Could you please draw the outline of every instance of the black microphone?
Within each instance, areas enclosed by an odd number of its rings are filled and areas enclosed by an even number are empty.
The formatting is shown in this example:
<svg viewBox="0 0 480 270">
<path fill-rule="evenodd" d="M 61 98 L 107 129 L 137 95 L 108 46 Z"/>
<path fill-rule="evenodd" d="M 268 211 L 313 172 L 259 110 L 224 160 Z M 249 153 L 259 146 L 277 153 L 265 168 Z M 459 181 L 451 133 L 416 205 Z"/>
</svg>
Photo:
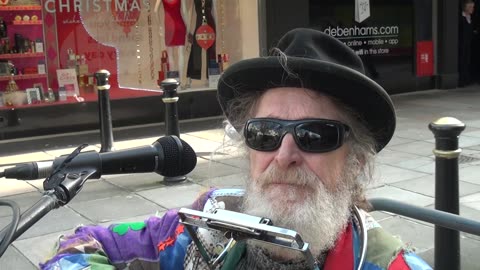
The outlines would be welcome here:
<svg viewBox="0 0 480 270">
<path fill-rule="evenodd" d="M 97 179 L 101 177 L 101 175 L 155 172 L 163 176 L 172 177 L 186 175 L 195 168 L 197 160 L 196 154 L 190 145 L 176 136 L 167 136 L 159 139 L 151 145 L 116 151 L 100 153 L 93 151 L 82 152 L 75 157 L 67 166 L 67 171 L 76 172 L 80 172 L 84 170 L 96 171 L 90 178 Z M 65 155 L 56 158 L 52 161 L 42 162 L 33 162 L 16 165 L 18 166 L 4 170 L 4 177 L 22 180 L 34 180 L 48 177 L 69 155 Z"/>
</svg>

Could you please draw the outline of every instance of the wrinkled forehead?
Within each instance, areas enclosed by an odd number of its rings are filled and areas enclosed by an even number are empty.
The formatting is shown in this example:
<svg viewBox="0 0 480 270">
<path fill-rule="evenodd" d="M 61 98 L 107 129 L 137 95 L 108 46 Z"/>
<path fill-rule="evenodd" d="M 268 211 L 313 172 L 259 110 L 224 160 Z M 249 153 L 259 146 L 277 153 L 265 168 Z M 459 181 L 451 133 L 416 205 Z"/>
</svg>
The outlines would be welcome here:
<svg viewBox="0 0 480 270">
<path fill-rule="evenodd" d="M 257 102 L 255 107 L 253 109 L 253 117 L 268 117 L 295 120 L 295 119 L 308 118 L 321 118 L 343 121 L 342 110 L 331 97 L 319 91 L 302 88 L 284 87 L 267 89 Z"/>
</svg>

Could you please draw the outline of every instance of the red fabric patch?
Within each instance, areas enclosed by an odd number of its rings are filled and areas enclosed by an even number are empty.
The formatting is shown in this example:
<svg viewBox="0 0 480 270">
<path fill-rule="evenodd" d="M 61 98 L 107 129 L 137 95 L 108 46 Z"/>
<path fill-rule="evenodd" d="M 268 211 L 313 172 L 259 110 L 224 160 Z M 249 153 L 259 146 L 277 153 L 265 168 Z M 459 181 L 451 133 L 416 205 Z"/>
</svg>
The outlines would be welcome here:
<svg viewBox="0 0 480 270">
<path fill-rule="evenodd" d="M 175 231 L 175 235 L 172 237 L 168 237 L 165 241 L 161 242 L 157 245 L 158 251 L 164 251 L 167 247 L 172 246 L 175 242 L 178 235 L 184 232 L 184 227 L 181 223 L 180 225 L 178 225 Z"/>
<path fill-rule="evenodd" d="M 404 255 L 403 251 L 400 253 L 399 253 L 395 259 L 390 265 L 388 269 L 391 270 L 410 270 L 410 268 L 404 259 L 403 255 Z"/>
<path fill-rule="evenodd" d="M 350 223 L 345 231 L 342 234 L 337 241 L 334 248 L 330 250 L 327 256 L 325 261 L 324 270 L 352 269 L 354 266 L 353 241 L 352 225 Z"/>
</svg>

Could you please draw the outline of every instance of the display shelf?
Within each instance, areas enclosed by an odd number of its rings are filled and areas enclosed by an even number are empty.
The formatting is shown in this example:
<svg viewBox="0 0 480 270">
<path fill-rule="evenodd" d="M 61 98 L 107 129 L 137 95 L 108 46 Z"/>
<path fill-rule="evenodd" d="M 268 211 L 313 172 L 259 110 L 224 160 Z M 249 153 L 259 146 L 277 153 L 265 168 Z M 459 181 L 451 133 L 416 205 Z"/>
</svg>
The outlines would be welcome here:
<svg viewBox="0 0 480 270">
<path fill-rule="evenodd" d="M 26 53 L 8 54 L 0 54 L 0 59 L 12 59 L 23 58 L 27 58 L 44 57 L 45 56 L 44 52 L 38 52 L 36 53 Z"/>
<path fill-rule="evenodd" d="M 41 10 L 42 8 L 42 6 L 38 5 L 18 5 L 16 6 L 0 6 L 0 11 L 20 11 L 37 10 Z"/>
<path fill-rule="evenodd" d="M 13 20 L 12 25 L 42 25 L 43 23 L 43 21 L 42 20 L 39 20 L 35 21 L 14 21 Z"/>
<path fill-rule="evenodd" d="M 13 78 L 15 81 L 19 80 L 38 79 L 47 78 L 47 75 L 45 74 L 26 74 L 24 75 L 14 75 Z M 0 81 L 9 81 L 12 77 L 11 75 L 8 75 L 4 76 L 0 76 Z"/>
</svg>

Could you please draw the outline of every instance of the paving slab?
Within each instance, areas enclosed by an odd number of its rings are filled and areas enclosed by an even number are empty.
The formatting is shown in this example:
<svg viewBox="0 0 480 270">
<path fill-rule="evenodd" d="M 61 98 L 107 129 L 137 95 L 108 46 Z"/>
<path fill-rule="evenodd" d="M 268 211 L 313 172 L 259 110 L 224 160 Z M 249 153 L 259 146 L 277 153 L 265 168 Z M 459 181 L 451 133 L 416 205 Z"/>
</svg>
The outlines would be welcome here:
<svg viewBox="0 0 480 270">
<path fill-rule="evenodd" d="M 60 235 L 68 235 L 73 233 L 73 229 L 71 230 L 67 230 L 59 231 L 45 235 L 40 236 L 21 240 L 18 240 L 13 243 L 13 246 L 21 252 L 30 262 L 36 266 L 41 262 L 45 262 L 45 261 L 52 256 L 54 249 L 55 244 L 57 243 Z"/>
<path fill-rule="evenodd" d="M 373 178 L 378 182 L 383 183 L 393 183 L 410 179 L 421 177 L 427 175 L 426 173 L 418 172 L 410 170 L 383 164 L 379 164 L 375 169 Z"/>
<path fill-rule="evenodd" d="M 107 177 L 102 175 L 102 178 L 106 181 L 123 189 L 131 191 L 137 191 L 154 188 L 158 188 L 160 186 L 164 186 L 167 184 L 163 181 L 164 177 L 158 174 L 154 173 L 143 173 L 141 174 L 136 174 L 118 175 Z"/>
<path fill-rule="evenodd" d="M 405 138 L 404 138 L 394 135 L 388 144 L 388 146 L 391 146 L 403 144 L 415 141 L 416 140 Z"/>
<path fill-rule="evenodd" d="M 480 210 L 480 192 L 478 193 L 477 193 L 460 198 L 460 202 L 466 206 L 478 210 Z"/>
<path fill-rule="evenodd" d="M 480 241 L 468 238 L 460 238 L 460 265 L 461 265 L 460 269 L 465 270 L 478 270 L 480 263 L 480 256 L 477 255 L 480 254 Z M 433 267 L 434 267 L 434 248 L 424 251 L 419 254 L 423 259 Z"/>
<path fill-rule="evenodd" d="M 407 169 L 414 169 L 422 166 L 428 164 L 435 162 L 431 157 L 426 157 L 408 153 L 392 150 L 388 148 L 381 151 L 376 157 L 376 161 L 379 163 Z"/>
<path fill-rule="evenodd" d="M 390 186 L 385 186 L 381 187 L 367 190 L 367 198 L 385 198 L 395 200 L 402 202 L 407 202 L 414 205 L 419 206 L 426 206 L 434 203 L 434 198 L 417 193 Z"/>
<path fill-rule="evenodd" d="M 183 134 L 182 133 L 181 138 L 190 145 L 191 145 L 195 152 L 213 152 L 222 147 L 222 145 L 220 142 L 212 141 L 206 139 L 193 136 L 187 134 Z"/>
<path fill-rule="evenodd" d="M 15 247 L 11 245 L 0 258 L 0 264 L 3 270 L 4 269 L 27 270 L 34 270 L 39 269 L 33 263 L 29 261 L 27 257 L 26 257 Z"/>
<path fill-rule="evenodd" d="M 209 141 L 213 141 L 221 143 L 223 143 L 228 140 L 229 140 L 229 138 L 225 136 L 225 132 L 223 128 L 219 128 L 215 129 L 211 129 L 194 132 L 190 132 L 184 133 L 190 136 L 196 137 L 209 140 Z"/>
<path fill-rule="evenodd" d="M 74 146 L 74 147 L 63 148 L 55 149 L 51 149 L 44 151 L 47 154 L 53 157 L 58 157 L 62 155 L 68 155 L 72 153 L 78 146 Z M 88 146 L 81 151 L 84 152 L 91 151 L 95 151 L 99 152 L 101 148 L 95 145 L 90 145 Z"/>
<path fill-rule="evenodd" d="M 75 227 L 79 224 L 88 224 L 92 222 L 71 209 L 67 205 L 66 207 L 62 207 L 53 210 L 48 213 L 41 219 L 31 227 L 17 239 L 25 239 L 47 234 L 54 232 L 59 231 L 70 229 Z M 11 216 L 0 217 L 0 227 L 3 227 L 11 222 Z"/>
<path fill-rule="evenodd" d="M 30 162 L 35 161 L 51 160 L 54 156 L 48 154 L 42 151 L 36 151 L 38 152 L 33 152 L 21 154 L 8 155 L 11 153 L 1 153 L 0 151 L 0 164 L 13 164 Z"/>
<path fill-rule="evenodd" d="M 113 220 L 135 216 L 153 214 L 159 210 L 164 210 L 158 205 L 135 194 L 130 194 L 125 196 L 119 196 L 88 201 L 72 202 L 69 205 L 72 209 L 79 213 L 90 220 L 90 223 L 97 223 L 106 222 L 110 220 Z"/>
<path fill-rule="evenodd" d="M 18 204 L 19 207 L 22 212 L 28 209 L 29 208 L 41 199 L 42 195 L 40 192 L 39 192 L 33 191 L 35 192 L 30 192 L 17 195 L 10 196 L 0 197 L 0 199 L 5 200 L 9 200 L 13 201 Z M 12 211 L 7 207 L 0 207 L 0 217 L 8 216 L 12 216 Z"/>
<path fill-rule="evenodd" d="M 199 195 L 204 192 L 208 190 L 208 188 L 197 184 L 190 183 L 186 183 L 181 185 L 147 190 L 138 192 L 138 195 L 143 197 L 167 209 L 183 207 L 190 206 Z"/>
<path fill-rule="evenodd" d="M 421 156 L 429 156 L 431 155 L 434 148 L 435 148 L 435 144 L 431 142 L 423 141 L 417 141 L 413 142 L 389 147 L 389 149 L 402 152 L 414 154 Z"/>
<path fill-rule="evenodd" d="M 197 183 L 207 187 L 228 188 L 245 188 L 245 184 L 247 180 L 247 174 L 243 173 L 238 173 L 240 174 L 234 174 L 222 176 L 206 179 L 202 181 L 196 182 Z"/>
<path fill-rule="evenodd" d="M 459 174 L 460 180 L 468 182 L 475 184 L 480 185 L 480 166 L 478 165 L 474 165 L 476 166 L 470 166 L 463 168 L 462 167 L 460 171 L 459 169 Z"/>
<path fill-rule="evenodd" d="M 36 191 L 37 191 L 37 189 L 28 183 L 24 181 L 21 181 L 13 179 L 1 179 L 0 197 L 8 196 L 25 193 Z"/>
<path fill-rule="evenodd" d="M 196 181 L 202 181 L 221 176 L 224 176 L 244 172 L 244 169 L 242 169 L 221 163 L 217 162 L 209 161 L 210 162 L 205 162 L 197 165 L 195 169 L 188 175 Z"/>
<path fill-rule="evenodd" d="M 391 185 L 402 189 L 410 191 L 415 192 L 431 197 L 435 197 L 435 175 L 427 175 L 422 177 L 403 181 L 392 183 Z M 469 195 L 475 193 L 480 192 L 480 185 L 478 185 L 463 181 L 459 181 L 459 195 L 462 196 Z"/>
</svg>

